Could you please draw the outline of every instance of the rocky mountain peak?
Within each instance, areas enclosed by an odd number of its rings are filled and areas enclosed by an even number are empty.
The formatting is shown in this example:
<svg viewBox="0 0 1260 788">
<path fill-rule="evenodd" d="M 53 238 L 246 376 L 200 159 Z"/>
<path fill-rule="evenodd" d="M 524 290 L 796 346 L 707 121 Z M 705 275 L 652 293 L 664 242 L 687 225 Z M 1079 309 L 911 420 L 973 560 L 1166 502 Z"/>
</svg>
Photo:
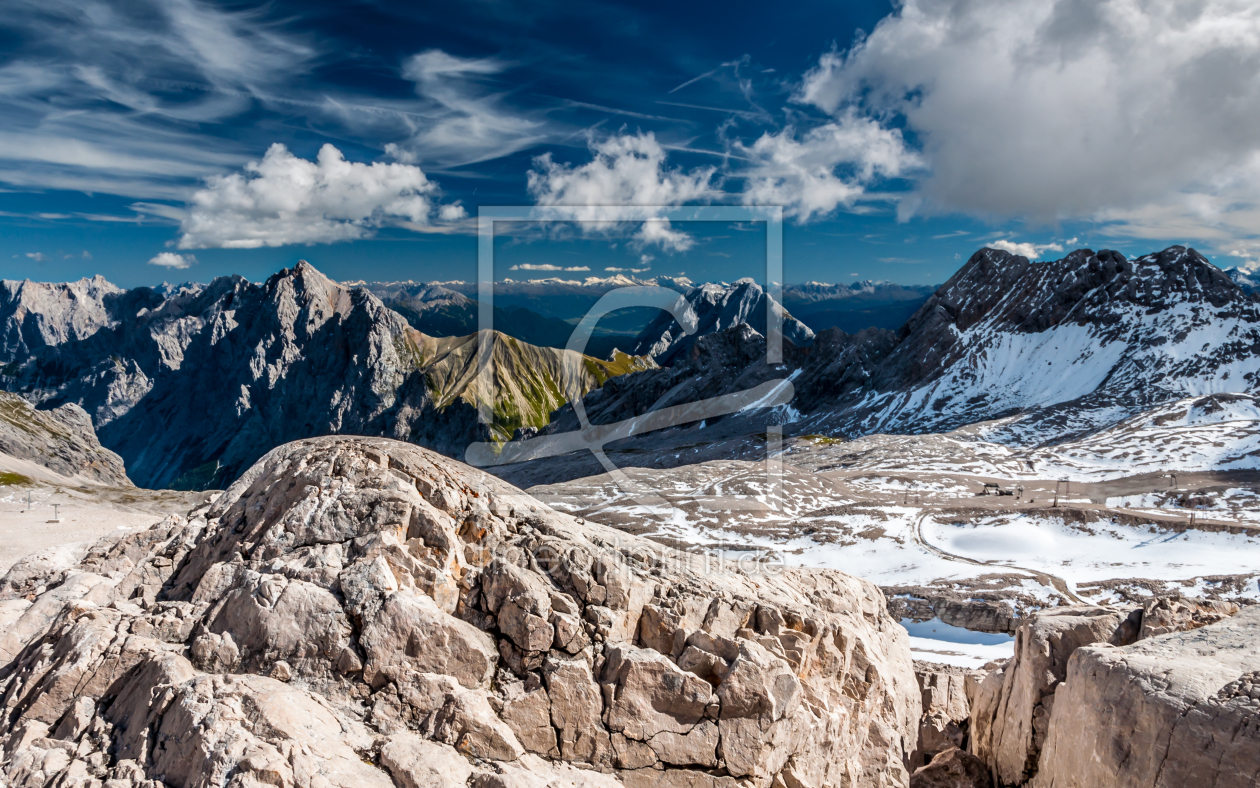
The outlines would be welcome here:
<svg viewBox="0 0 1260 788">
<path fill-rule="evenodd" d="M 56 345 L 83 340 L 105 327 L 113 325 L 116 321 L 108 305 L 126 291 L 99 275 L 66 283 L 45 283 L 28 280 L 0 280 L 0 346 L 7 356 L 18 353 L 21 346 L 29 342 Z"/>
<path fill-rule="evenodd" d="M 733 283 L 708 283 L 688 289 L 683 295 L 697 316 L 697 331 L 688 336 L 670 314 L 662 312 L 639 334 L 633 353 L 653 357 L 660 365 L 669 365 L 689 352 L 700 337 L 719 332 L 740 324 L 746 324 L 763 337 L 767 331 L 767 310 L 772 309 L 783 316 L 783 337 L 796 346 L 808 346 L 813 342 L 814 332 L 792 316 L 753 279 L 745 278 Z"/>
</svg>

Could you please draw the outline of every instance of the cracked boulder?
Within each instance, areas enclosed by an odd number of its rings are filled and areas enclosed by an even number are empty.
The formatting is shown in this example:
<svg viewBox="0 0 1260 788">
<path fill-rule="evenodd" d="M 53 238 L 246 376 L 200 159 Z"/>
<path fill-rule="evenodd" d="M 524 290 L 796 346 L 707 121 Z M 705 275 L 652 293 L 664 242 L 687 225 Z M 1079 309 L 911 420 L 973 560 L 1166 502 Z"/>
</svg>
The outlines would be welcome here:
<svg viewBox="0 0 1260 788">
<path fill-rule="evenodd" d="M 916 744 L 922 704 L 904 631 L 889 617 L 882 593 L 870 583 L 832 571 L 746 569 L 676 550 L 552 510 L 502 481 L 432 452 L 391 440 L 333 436 L 282 445 L 262 458 L 213 503 L 134 534 L 102 540 L 65 567 L 24 563 L 0 590 L 0 783 L 11 788 L 205 788 L 398 786 L 734 788 L 908 785 L 907 761 Z"/>
</svg>

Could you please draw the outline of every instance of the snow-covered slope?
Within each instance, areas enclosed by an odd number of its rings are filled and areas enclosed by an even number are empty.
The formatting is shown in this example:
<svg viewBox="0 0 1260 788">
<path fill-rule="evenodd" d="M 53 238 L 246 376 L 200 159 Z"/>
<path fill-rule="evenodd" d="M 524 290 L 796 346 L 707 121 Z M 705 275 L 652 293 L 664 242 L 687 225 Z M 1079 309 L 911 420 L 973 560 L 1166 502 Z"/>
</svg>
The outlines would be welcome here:
<svg viewBox="0 0 1260 788">
<path fill-rule="evenodd" d="M 1026 455 L 1039 473 L 1057 478 L 1104 479 L 1144 473 L 1252 469 L 1260 468 L 1260 399 L 1253 395 L 1237 394 L 1216 394 L 1168 403 L 1071 442 L 1038 449 Z"/>
<path fill-rule="evenodd" d="M 1037 411 L 1038 419 L 1024 420 L 1010 440 L 1027 445 L 1100 427 L 1162 402 L 1215 393 L 1255 391 L 1260 381 L 1260 308 L 1227 276 L 1192 249 L 1175 247 L 1130 261 L 1116 252 L 1079 250 L 1058 261 L 1038 263 L 997 250 L 982 249 L 926 303 L 900 332 L 900 340 L 874 371 L 869 383 L 852 401 L 832 402 L 825 420 L 848 431 L 863 433 L 940 431 L 1021 412 Z"/>
</svg>

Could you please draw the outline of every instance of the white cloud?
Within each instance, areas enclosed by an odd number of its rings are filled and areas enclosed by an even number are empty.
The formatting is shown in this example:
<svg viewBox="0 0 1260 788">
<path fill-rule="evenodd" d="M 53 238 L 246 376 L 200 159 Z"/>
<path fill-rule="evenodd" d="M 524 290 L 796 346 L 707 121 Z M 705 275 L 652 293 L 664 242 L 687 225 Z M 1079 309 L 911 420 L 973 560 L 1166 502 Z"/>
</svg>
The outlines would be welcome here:
<svg viewBox="0 0 1260 788">
<path fill-rule="evenodd" d="M 535 159 L 534 168 L 528 175 L 528 190 L 539 205 L 572 207 L 566 213 L 573 221 L 582 222 L 581 230 L 586 233 L 605 233 L 618 230 L 623 223 L 613 220 L 625 214 L 610 212 L 609 207 L 641 206 L 634 220 L 642 222 L 635 236 L 641 245 L 655 245 L 670 251 L 685 251 L 694 244 L 694 238 L 672 227 L 668 220 L 658 218 L 657 207 L 689 204 L 708 200 L 718 194 L 713 182 L 715 171 L 713 167 L 700 167 L 689 171 L 665 168 L 666 152 L 650 132 L 633 135 L 617 135 L 591 143 L 592 160 L 578 167 L 555 163 L 549 153 Z"/>
<path fill-rule="evenodd" d="M 622 273 L 643 273 L 649 271 L 651 268 L 635 268 L 613 267 L 605 267 L 603 270 L 607 272 Z"/>
<path fill-rule="evenodd" d="M 458 202 L 443 205 L 438 209 L 439 217 L 444 221 L 456 221 L 467 217 L 467 212 L 463 206 Z"/>
<path fill-rule="evenodd" d="M 766 133 L 750 146 L 735 143 L 736 149 L 750 160 L 743 199 L 747 204 L 784 206 L 787 215 L 803 221 L 828 214 L 841 206 L 849 207 L 866 194 L 867 185 L 877 178 L 897 178 L 922 166 L 920 158 L 906 147 L 900 131 L 885 128 L 873 119 L 861 117 L 850 108 L 836 120 L 814 128 L 798 137 L 795 128 L 789 127 L 777 133 Z"/>
<path fill-rule="evenodd" d="M 1109 222 L 1111 233 L 1144 238 L 1204 238 L 1222 240 L 1256 236 L 1260 215 L 1260 72 L 1260 6 L 1252 0 L 1145 1 L 1141 0 L 905 0 L 847 53 L 830 53 L 807 75 L 796 99 L 838 115 L 855 105 L 888 123 L 901 122 L 920 141 L 928 170 L 916 190 L 924 209 L 1046 221 L 1081 217 Z"/>
<path fill-rule="evenodd" d="M 31 252 L 25 254 L 26 257 L 33 260 L 37 262 L 42 262 L 46 260 L 46 256 L 42 253 L 38 252 Z"/>
<path fill-rule="evenodd" d="M 1061 244 L 1053 243 L 1040 245 L 1026 242 L 1016 242 L 1006 239 L 1000 239 L 988 243 L 987 246 L 1017 255 L 1021 255 L 1031 260 L 1040 259 L 1046 251 L 1061 252 L 1065 249 Z"/>
<path fill-rule="evenodd" d="M 1234 265 L 1247 273 L 1260 272 L 1260 244 L 1250 244 L 1236 247 L 1226 252 L 1227 256 L 1239 259 Z M 1225 263 L 1221 263 L 1222 268 L 1228 267 Z"/>
<path fill-rule="evenodd" d="M 161 252 L 149 260 L 148 264 L 174 269 L 188 269 L 197 262 L 195 257 L 191 254 L 180 254 L 169 252 Z"/>
<path fill-rule="evenodd" d="M 210 178 L 205 188 L 193 194 L 188 214 L 181 223 L 180 248 L 252 248 L 293 244 L 330 243 L 369 237 L 383 224 L 407 222 L 420 226 L 428 225 L 434 206 L 432 198 L 438 187 L 416 166 L 397 163 L 357 163 L 347 161 L 332 144 L 324 144 L 314 162 L 294 156 L 284 145 L 277 143 L 270 147 L 261 161 L 247 163 L 244 172 Z"/>
<path fill-rule="evenodd" d="M 583 272 L 591 270 L 586 266 L 580 266 L 564 267 L 551 264 L 518 264 L 512 266 L 509 270 L 539 271 L 560 272 Z"/>
</svg>

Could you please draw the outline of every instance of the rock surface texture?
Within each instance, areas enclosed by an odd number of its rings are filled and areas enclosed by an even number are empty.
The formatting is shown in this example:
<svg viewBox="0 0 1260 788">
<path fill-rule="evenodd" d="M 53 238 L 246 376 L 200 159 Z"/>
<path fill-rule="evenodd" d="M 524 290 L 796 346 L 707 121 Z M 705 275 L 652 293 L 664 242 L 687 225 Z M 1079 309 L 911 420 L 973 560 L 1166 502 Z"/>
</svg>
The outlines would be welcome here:
<svg viewBox="0 0 1260 788">
<path fill-rule="evenodd" d="M 1186 785 L 1207 788 L 1242 788 L 1260 783 L 1260 607 L 1253 606 L 1233 617 L 1192 631 L 1164 634 L 1121 648 L 1100 644 L 1079 649 L 1069 663 L 1068 677 L 1059 690 L 1037 778 L 1032 784 L 1038 788 L 1090 788 L 1101 785 L 1122 788 L 1179 788 Z"/>
<path fill-rule="evenodd" d="M 968 683 L 974 684 L 984 677 L 983 673 L 953 666 L 916 662 L 915 672 L 921 692 L 922 708 L 917 747 L 910 760 L 910 769 L 916 769 L 925 765 L 940 753 L 953 748 L 967 750 L 971 715 L 966 688 Z"/>
<path fill-rule="evenodd" d="M 1036 773 L 1039 755 L 1046 737 L 1059 686 L 1066 677 L 1070 657 L 1078 648 L 1098 643 L 1122 646 L 1134 642 L 1139 634 L 1141 611 L 1080 605 L 1038 612 L 1017 629 L 1013 657 L 1002 667 L 990 673 L 977 685 L 971 684 L 971 736 L 970 751 L 991 766 L 998 786 L 1021 785 Z"/>
<path fill-rule="evenodd" d="M 476 786 L 480 788 L 658 786 L 905 786 L 921 710 L 906 634 L 887 614 L 883 597 L 872 584 L 831 571 L 745 572 L 555 512 L 507 484 L 421 448 L 384 439 L 327 437 L 286 444 L 267 454 L 210 506 L 138 533 L 99 542 L 64 580 L 18 608 L 0 649 L 0 783 L 10 786 L 176 787 L 229 786 Z"/>
<path fill-rule="evenodd" d="M 1017 629 L 1014 657 L 976 683 L 968 680 L 966 689 L 972 712 L 969 752 L 986 764 L 994 785 L 1041 788 L 1169 788 L 1192 785 L 1219 788 L 1254 786 L 1260 778 L 1260 605 L 1241 611 L 1232 603 L 1164 597 L 1148 600 L 1143 608 L 1071 607 L 1037 612 Z"/>
<path fill-rule="evenodd" d="M 992 788 L 993 784 L 987 767 L 983 761 L 967 752 L 958 748 L 951 748 L 936 755 L 930 763 L 916 770 L 911 777 L 910 788 Z"/>
<path fill-rule="evenodd" d="M 20 396 L 0 391 L 0 454 L 21 461 L 29 461 L 58 475 L 106 485 L 131 487 L 122 458 L 101 446 L 87 413 L 77 405 L 66 404 L 51 410 L 38 410 Z"/>
</svg>

